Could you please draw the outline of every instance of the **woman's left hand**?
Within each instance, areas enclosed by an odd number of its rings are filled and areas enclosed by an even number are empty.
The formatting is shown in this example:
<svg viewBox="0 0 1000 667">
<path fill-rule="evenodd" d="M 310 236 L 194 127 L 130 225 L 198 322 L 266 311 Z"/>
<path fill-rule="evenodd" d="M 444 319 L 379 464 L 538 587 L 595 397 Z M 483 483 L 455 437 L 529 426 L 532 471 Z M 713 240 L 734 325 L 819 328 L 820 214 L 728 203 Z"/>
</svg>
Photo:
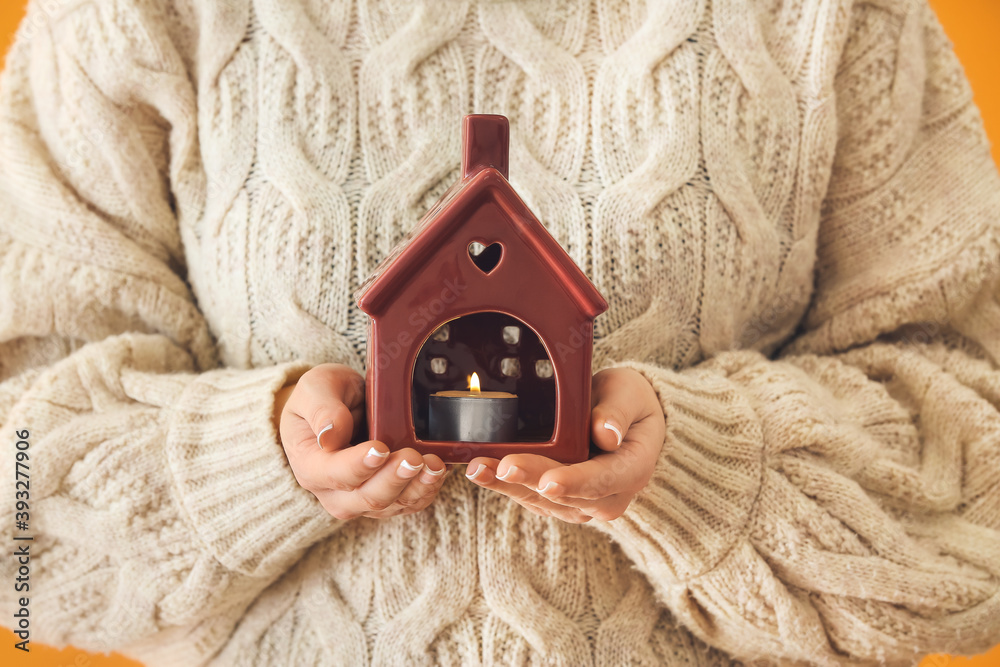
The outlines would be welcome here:
<svg viewBox="0 0 1000 667">
<path fill-rule="evenodd" d="M 476 484 L 504 494 L 531 511 L 543 516 L 551 516 L 573 523 L 584 523 L 593 518 L 609 521 L 621 516 L 635 495 L 648 483 L 664 442 L 665 418 L 658 398 L 649 382 L 634 369 L 616 368 L 602 371 L 594 375 L 592 389 L 591 439 L 603 452 L 581 463 L 567 465 L 543 456 L 531 454 L 511 454 L 501 460 L 478 456 L 468 463 L 466 476 Z"/>
</svg>

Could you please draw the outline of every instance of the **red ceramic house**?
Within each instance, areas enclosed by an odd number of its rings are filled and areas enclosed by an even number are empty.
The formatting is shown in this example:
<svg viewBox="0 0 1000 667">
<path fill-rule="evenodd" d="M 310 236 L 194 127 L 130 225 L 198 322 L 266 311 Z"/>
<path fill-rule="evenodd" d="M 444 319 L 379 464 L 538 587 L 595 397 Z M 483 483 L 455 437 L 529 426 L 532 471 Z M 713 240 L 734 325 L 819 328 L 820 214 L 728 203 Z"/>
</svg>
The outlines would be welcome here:
<svg viewBox="0 0 1000 667">
<path fill-rule="evenodd" d="M 367 414 L 370 437 L 386 443 L 393 450 L 409 447 L 438 455 L 447 463 L 463 463 L 478 455 L 499 458 L 516 451 L 540 454 L 569 464 L 588 458 L 593 321 L 607 306 L 606 301 L 522 201 L 507 181 L 509 127 L 505 116 L 473 115 L 464 118 L 462 176 L 380 265 L 355 296 L 359 308 L 369 316 L 367 379 Z M 427 396 L 441 390 L 466 390 L 470 374 L 478 372 L 485 390 L 512 392 L 519 396 L 518 441 L 507 443 L 460 443 L 429 440 L 427 429 Z"/>
</svg>

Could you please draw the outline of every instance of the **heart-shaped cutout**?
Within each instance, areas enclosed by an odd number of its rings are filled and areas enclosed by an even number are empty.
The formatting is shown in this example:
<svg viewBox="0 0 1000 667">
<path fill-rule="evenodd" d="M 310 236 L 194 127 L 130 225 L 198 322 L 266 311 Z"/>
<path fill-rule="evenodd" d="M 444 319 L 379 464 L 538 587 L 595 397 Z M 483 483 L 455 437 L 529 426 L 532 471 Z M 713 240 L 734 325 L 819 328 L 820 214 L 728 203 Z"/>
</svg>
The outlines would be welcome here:
<svg viewBox="0 0 1000 667">
<path fill-rule="evenodd" d="M 487 246 L 477 242 L 472 242 L 468 247 L 469 255 L 476 267 L 485 274 L 491 273 L 497 266 L 503 254 L 503 250 L 500 244 L 495 242 Z"/>
</svg>

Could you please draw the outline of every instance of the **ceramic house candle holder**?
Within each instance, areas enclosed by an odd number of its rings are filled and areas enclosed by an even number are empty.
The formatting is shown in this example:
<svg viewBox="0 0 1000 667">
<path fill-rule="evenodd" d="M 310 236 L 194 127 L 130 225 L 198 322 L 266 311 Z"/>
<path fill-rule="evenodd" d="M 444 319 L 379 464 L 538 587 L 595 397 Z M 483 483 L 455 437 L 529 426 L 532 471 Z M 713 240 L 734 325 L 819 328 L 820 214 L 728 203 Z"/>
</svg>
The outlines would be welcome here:
<svg viewBox="0 0 1000 667">
<path fill-rule="evenodd" d="M 410 446 L 423 453 L 435 453 L 448 463 L 465 463 L 478 455 L 499 458 L 512 453 L 536 453 L 568 464 L 588 458 L 593 320 L 607 309 L 607 302 L 522 201 L 507 180 L 509 127 L 505 116 L 473 115 L 464 118 L 462 176 L 379 266 L 355 295 L 359 308 L 369 316 L 366 398 L 369 437 L 386 443 L 393 451 Z"/>
</svg>

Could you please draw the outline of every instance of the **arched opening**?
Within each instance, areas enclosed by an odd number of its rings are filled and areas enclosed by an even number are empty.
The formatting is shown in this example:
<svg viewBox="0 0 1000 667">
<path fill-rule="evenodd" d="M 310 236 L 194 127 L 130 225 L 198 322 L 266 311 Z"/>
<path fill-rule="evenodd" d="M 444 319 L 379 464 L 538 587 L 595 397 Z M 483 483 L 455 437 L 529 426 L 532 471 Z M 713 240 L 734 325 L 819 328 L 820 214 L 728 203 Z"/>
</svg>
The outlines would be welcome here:
<svg viewBox="0 0 1000 667">
<path fill-rule="evenodd" d="M 480 312 L 454 319 L 442 324 L 425 342 L 417 354 L 413 369 L 411 397 L 414 433 L 419 440 L 428 440 L 428 401 L 431 394 L 440 391 L 468 389 L 469 376 L 478 372 L 484 391 L 502 391 L 518 395 L 518 415 L 517 442 L 546 442 L 551 439 L 555 423 L 556 383 L 555 370 L 547 350 L 537 334 L 521 320 L 506 314 L 494 312 Z"/>
</svg>

